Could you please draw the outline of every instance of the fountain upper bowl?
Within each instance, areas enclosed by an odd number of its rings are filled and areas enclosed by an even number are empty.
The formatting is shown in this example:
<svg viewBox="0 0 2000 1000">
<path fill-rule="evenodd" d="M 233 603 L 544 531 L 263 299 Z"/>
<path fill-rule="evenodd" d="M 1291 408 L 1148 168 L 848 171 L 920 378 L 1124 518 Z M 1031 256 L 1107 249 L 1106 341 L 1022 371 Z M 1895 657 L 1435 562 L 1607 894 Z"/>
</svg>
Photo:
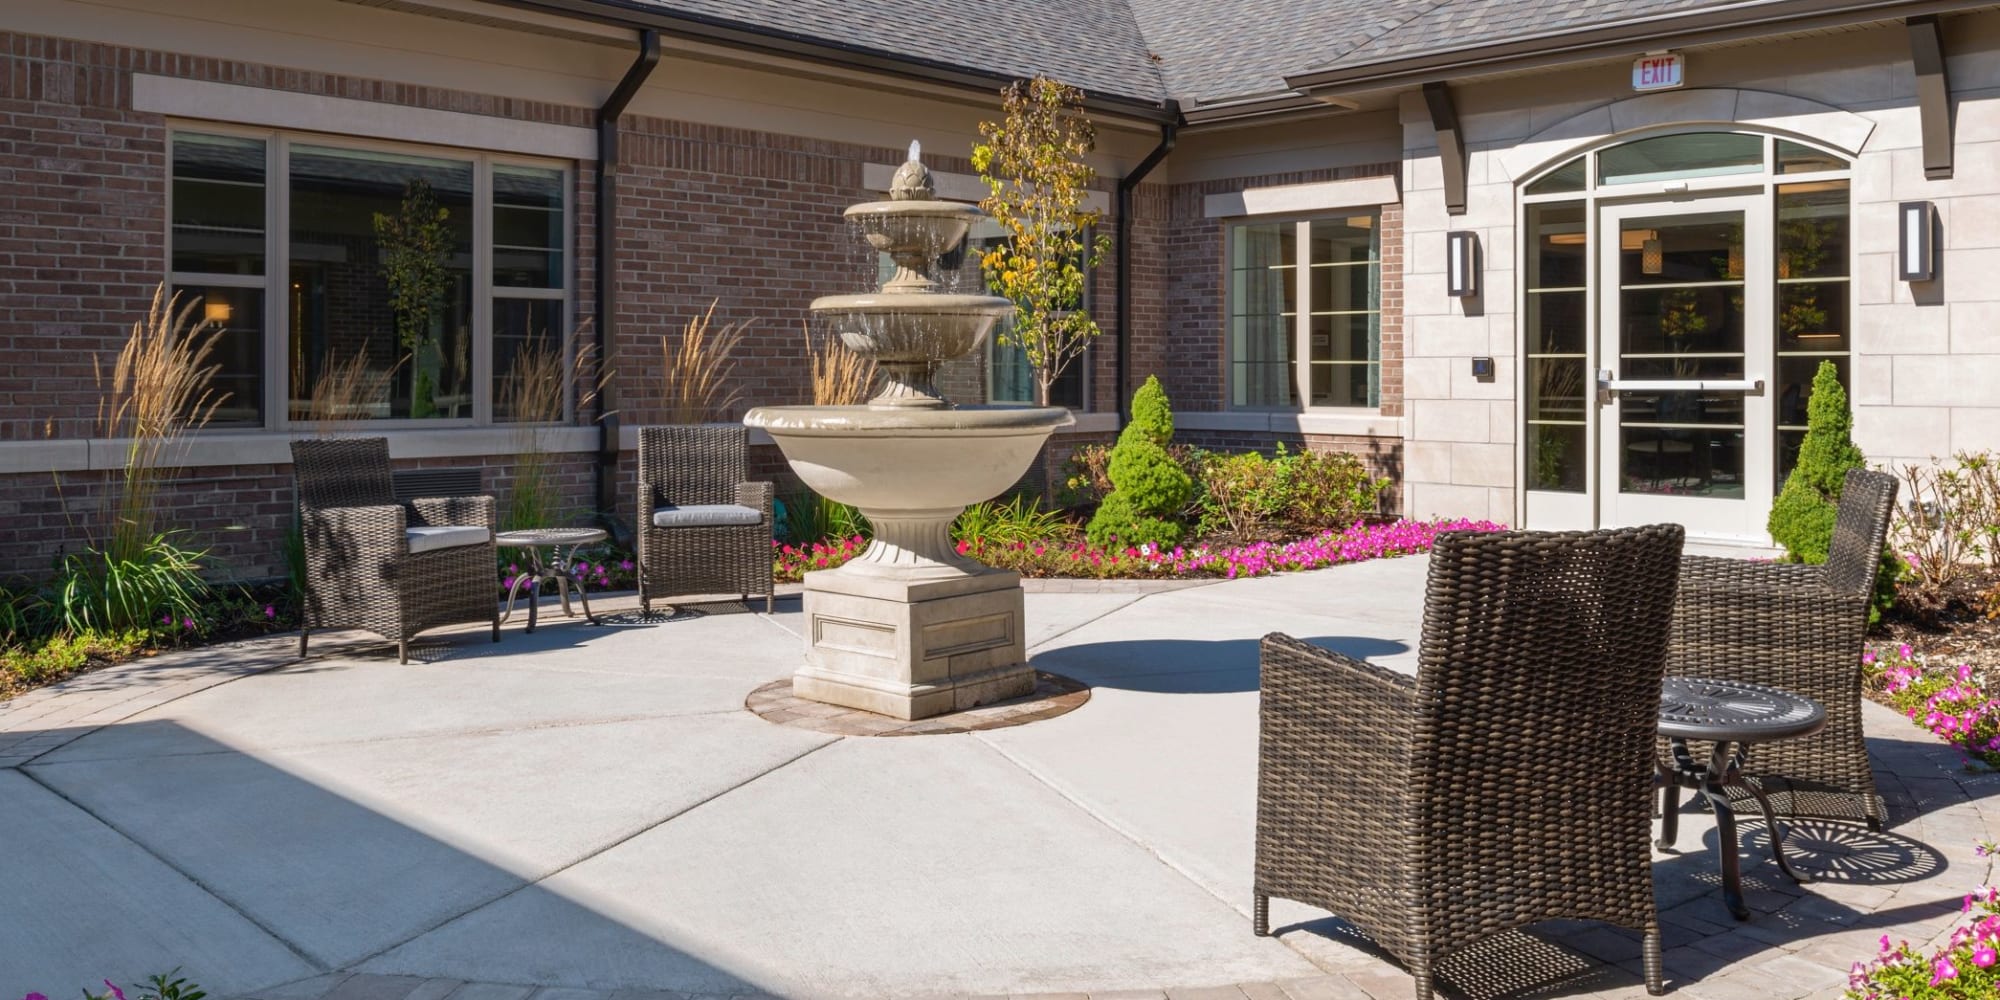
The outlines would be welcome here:
<svg viewBox="0 0 2000 1000">
<path fill-rule="evenodd" d="M 886 253 L 930 259 L 947 253 L 959 245 L 973 224 L 986 216 L 976 206 L 966 203 L 936 200 L 892 200 L 857 204 L 845 209 L 844 216 L 856 224 L 872 247 Z"/>
<path fill-rule="evenodd" d="M 1075 421 L 1067 408 L 987 406 L 913 411 L 862 406 L 777 406 L 752 409 L 744 418 L 745 425 L 766 430 L 804 483 L 821 495 L 868 511 L 920 511 L 962 507 L 998 496 L 1020 479 L 1052 432 Z"/>
</svg>

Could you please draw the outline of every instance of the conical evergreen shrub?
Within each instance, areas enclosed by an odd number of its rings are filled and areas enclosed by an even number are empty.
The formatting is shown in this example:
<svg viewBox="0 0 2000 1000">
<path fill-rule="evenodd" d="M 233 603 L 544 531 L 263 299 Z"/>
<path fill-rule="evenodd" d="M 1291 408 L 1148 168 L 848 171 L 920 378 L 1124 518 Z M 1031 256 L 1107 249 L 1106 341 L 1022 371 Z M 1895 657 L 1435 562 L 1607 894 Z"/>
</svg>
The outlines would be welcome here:
<svg viewBox="0 0 2000 1000">
<path fill-rule="evenodd" d="M 1146 545 L 1169 547 L 1179 543 L 1185 530 L 1176 517 L 1191 501 L 1195 483 L 1166 450 L 1173 433 L 1173 417 L 1167 397 L 1156 376 L 1151 376 L 1133 396 L 1131 420 L 1121 433 L 1108 461 L 1108 474 L 1112 488 L 1085 529 L 1088 540 L 1095 545 L 1127 547 Z"/>
<path fill-rule="evenodd" d="M 1767 524 L 1772 538 L 1786 550 L 1788 561 L 1812 564 L 1825 563 L 1833 534 L 1836 510 L 1847 470 L 1867 467 L 1861 451 L 1851 440 L 1852 420 L 1847 397 L 1833 361 L 1822 361 L 1814 378 L 1808 406 L 1807 430 L 1797 462 L 1775 502 Z"/>
<path fill-rule="evenodd" d="M 1787 561 L 1820 565 L 1827 560 L 1834 531 L 1838 504 L 1847 470 L 1867 467 L 1862 451 L 1852 442 L 1852 414 L 1834 362 L 1822 361 L 1816 373 L 1808 406 L 1807 432 L 1796 464 L 1774 504 L 1767 524 L 1771 536 L 1785 549 Z M 1896 602 L 1896 584 L 1906 567 L 1893 550 L 1885 546 L 1880 556 L 1870 608 L 1870 624 L 1874 624 Z"/>
</svg>

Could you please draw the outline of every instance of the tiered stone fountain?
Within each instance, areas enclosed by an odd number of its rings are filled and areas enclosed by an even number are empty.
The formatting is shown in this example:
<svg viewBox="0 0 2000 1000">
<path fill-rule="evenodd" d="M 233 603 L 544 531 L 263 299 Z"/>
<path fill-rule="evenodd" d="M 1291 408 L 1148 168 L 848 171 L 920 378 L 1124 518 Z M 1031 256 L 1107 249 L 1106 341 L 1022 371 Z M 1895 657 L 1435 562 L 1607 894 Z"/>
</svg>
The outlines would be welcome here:
<svg viewBox="0 0 2000 1000">
<path fill-rule="evenodd" d="M 931 274 L 938 258 L 959 245 L 981 213 L 971 205 L 939 200 L 914 142 L 909 159 L 895 174 L 889 201 L 854 205 L 845 212 L 873 247 L 892 256 L 898 271 L 874 293 L 820 297 L 810 309 L 835 329 L 846 347 L 879 363 L 886 387 L 864 406 L 766 406 L 750 411 L 744 422 L 769 433 L 805 484 L 822 495 L 860 508 L 875 530 L 866 552 L 841 567 L 805 575 L 806 661 L 792 679 L 796 696 L 905 719 L 920 719 L 1030 693 L 1036 680 L 1026 657 L 1022 591 L 1017 573 L 990 568 L 956 553 L 949 526 L 965 506 L 997 496 L 1020 478 L 1053 430 L 1074 422 L 1065 408 L 953 406 L 940 396 L 934 382 L 940 364 L 974 351 L 1014 309 L 1007 298 L 941 292 Z"/>
</svg>

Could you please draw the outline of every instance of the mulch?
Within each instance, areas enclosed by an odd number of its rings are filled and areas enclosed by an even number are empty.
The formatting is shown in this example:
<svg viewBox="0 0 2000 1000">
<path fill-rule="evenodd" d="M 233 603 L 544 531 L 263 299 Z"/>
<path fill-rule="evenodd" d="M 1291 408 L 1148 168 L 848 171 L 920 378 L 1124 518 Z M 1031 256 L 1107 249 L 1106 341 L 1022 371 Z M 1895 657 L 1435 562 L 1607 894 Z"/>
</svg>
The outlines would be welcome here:
<svg viewBox="0 0 2000 1000">
<path fill-rule="evenodd" d="M 1898 603 L 1869 635 L 1868 642 L 1872 648 L 1905 644 L 1929 662 L 1950 665 L 1969 663 L 1981 668 L 2000 667 L 2000 618 L 1989 617 L 1985 595 L 2000 585 L 2000 572 L 1982 567 L 1969 567 L 1939 601 L 1925 601 L 1907 584 L 1900 590 Z"/>
</svg>

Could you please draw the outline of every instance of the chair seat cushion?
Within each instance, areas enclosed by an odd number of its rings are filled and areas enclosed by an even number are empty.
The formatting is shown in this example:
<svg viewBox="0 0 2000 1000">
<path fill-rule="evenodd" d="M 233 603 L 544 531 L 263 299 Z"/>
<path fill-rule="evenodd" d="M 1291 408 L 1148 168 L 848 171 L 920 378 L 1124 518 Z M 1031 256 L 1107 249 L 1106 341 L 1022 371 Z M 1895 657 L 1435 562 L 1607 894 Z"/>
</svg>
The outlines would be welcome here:
<svg viewBox="0 0 2000 1000">
<path fill-rule="evenodd" d="M 482 526 L 418 526 L 406 528 L 406 537 L 409 550 L 412 554 L 485 543 L 491 538 L 488 529 Z"/>
<path fill-rule="evenodd" d="M 739 526 L 756 525 L 762 522 L 762 513 L 755 508 L 734 504 L 699 504 L 691 505 L 669 506 L 656 510 L 653 517 L 653 526 L 667 528 L 692 527 Z"/>
</svg>

